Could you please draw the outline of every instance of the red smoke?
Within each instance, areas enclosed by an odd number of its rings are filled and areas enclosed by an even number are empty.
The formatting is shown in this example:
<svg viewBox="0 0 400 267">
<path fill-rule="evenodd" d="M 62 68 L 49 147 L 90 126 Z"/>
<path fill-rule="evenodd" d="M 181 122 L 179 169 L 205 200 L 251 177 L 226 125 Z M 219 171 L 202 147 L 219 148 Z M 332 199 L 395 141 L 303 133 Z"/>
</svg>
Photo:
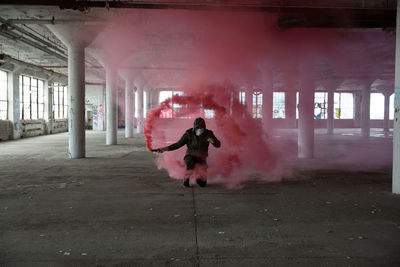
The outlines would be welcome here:
<svg viewBox="0 0 400 267">
<path fill-rule="evenodd" d="M 201 109 L 213 110 L 215 114 L 214 118 L 207 121 L 207 128 L 213 130 L 215 135 L 222 141 L 221 149 L 215 149 L 210 145 L 208 163 L 208 181 L 217 178 L 229 186 L 235 186 L 248 179 L 248 175 L 259 173 L 262 180 L 271 181 L 279 180 L 286 173 L 282 172 L 284 163 L 280 158 L 280 153 L 272 143 L 272 139 L 264 134 L 260 120 L 251 119 L 250 115 L 246 113 L 246 107 L 240 104 L 236 98 L 231 101 L 219 101 L 223 99 L 231 99 L 230 95 L 239 93 L 233 85 L 202 85 L 183 96 L 173 95 L 172 101 L 177 104 L 182 105 L 183 109 L 177 112 L 176 117 L 195 117 L 202 113 Z M 158 138 L 154 138 L 153 131 L 162 129 L 172 134 L 172 139 L 167 135 L 167 139 L 175 143 L 187 128 L 180 127 L 176 136 L 160 116 L 162 110 L 172 108 L 169 104 L 171 99 L 166 99 L 157 109 L 151 110 L 147 117 L 144 135 L 148 147 L 152 147 L 152 142 L 156 141 L 160 146 L 167 146 L 165 135 L 158 133 Z M 186 147 L 173 152 L 167 152 L 161 155 L 158 161 L 158 167 L 167 169 L 171 177 L 179 179 L 183 178 L 185 171 L 185 166 L 183 162 L 183 155 Z M 199 174 L 202 170 L 195 170 L 193 176 L 204 176 L 204 173 Z"/>
</svg>

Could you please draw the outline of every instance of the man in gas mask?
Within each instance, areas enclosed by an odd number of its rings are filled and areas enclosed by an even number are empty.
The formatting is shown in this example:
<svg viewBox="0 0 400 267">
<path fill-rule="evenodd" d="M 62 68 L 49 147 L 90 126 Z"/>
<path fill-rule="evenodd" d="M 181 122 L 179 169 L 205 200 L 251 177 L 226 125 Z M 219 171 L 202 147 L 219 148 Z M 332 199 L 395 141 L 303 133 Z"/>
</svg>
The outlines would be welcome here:
<svg viewBox="0 0 400 267">
<path fill-rule="evenodd" d="M 151 150 L 154 152 L 162 153 L 166 151 L 170 151 L 178 149 L 187 144 L 187 150 L 184 159 L 186 166 L 187 171 L 186 172 L 183 185 L 186 187 L 190 187 L 189 179 L 192 174 L 196 166 L 204 169 L 203 173 L 206 174 L 207 163 L 206 160 L 208 156 L 208 148 L 210 143 L 215 147 L 219 148 L 221 146 L 221 142 L 216 138 L 211 130 L 206 129 L 206 125 L 204 119 L 199 117 L 195 119 L 194 123 L 193 128 L 188 129 L 182 136 L 179 141 L 169 146 L 162 148 Z M 196 181 L 199 186 L 205 187 L 207 183 L 207 177 L 196 177 Z"/>
</svg>

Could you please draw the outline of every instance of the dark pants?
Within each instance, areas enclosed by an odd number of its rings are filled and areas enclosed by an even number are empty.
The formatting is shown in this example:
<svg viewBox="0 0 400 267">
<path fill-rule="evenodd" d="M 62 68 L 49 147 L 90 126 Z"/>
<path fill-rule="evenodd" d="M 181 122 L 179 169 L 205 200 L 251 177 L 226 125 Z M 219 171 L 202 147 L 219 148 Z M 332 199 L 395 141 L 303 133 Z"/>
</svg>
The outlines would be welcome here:
<svg viewBox="0 0 400 267">
<path fill-rule="evenodd" d="M 192 170 L 194 169 L 196 164 L 206 165 L 205 159 L 204 161 L 203 159 L 190 155 L 185 155 L 184 160 L 186 164 L 186 169 L 188 170 Z"/>
<path fill-rule="evenodd" d="M 183 158 L 186 164 L 186 169 L 187 169 L 184 180 L 186 181 L 184 183 L 187 188 L 189 185 L 189 181 L 190 177 L 193 173 L 193 171 L 198 163 L 199 166 L 200 164 L 198 171 L 199 171 L 196 175 L 196 181 L 199 186 L 204 187 L 206 186 L 207 182 L 207 165 L 206 160 L 205 160 L 191 155 L 187 155 Z"/>
</svg>

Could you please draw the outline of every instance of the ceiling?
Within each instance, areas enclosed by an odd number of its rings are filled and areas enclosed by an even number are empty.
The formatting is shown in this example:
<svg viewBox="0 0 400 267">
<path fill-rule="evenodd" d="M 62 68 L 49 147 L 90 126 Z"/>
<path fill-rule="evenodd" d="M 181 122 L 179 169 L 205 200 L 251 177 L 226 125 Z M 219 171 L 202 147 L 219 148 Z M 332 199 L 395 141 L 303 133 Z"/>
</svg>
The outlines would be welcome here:
<svg viewBox="0 0 400 267">
<path fill-rule="evenodd" d="M 356 80 L 352 83 L 355 88 L 366 80 L 375 81 L 374 88 L 380 90 L 393 83 L 395 41 L 393 36 L 396 13 L 396 1 L 366 0 L 336 0 L 332 1 L 302 0 L 273 1 L 261 0 L 241 1 L 237 0 L 219 1 L 201 0 L 185 1 L 181 0 L 167 1 L 26 1 L 2 1 L 0 12 L 0 52 L 19 60 L 67 75 L 67 47 L 48 29 L 47 25 L 79 25 L 99 25 L 102 29 L 86 50 L 86 82 L 91 83 L 105 83 L 105 67 L 117 68 L 145 80 L 154 87 L 171 87 L 180 86 L 189 77 L 205 76 L 217 80 L 225 76 L 237 83 L 247 86 L 263 86 L 265 70 L 274 72 L 276 86 L 292 86 L 294 73 L 298 73 L 299 62 L 313 60 L 313 65 L 306 70 L 312 73 L 317 80 Z"/>
</svg>

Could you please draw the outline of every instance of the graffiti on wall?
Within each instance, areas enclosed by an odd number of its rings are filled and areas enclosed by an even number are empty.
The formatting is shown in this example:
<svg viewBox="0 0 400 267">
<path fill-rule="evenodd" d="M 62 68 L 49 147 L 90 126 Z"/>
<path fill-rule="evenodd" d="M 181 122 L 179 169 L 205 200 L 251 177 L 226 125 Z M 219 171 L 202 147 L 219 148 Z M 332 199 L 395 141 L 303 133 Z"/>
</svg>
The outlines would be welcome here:
<svg viewBox="0 0 400 267">
<path fill-rule="evenodd" d="M 92 106 L 93 122 L 93 127 L 98 127 L 99 123 L 102 123 L 103 118 L 104 114 L 104 112 L 103 105 L 101 104 L 99 105 L 94 105 Z"/>
</svg>

